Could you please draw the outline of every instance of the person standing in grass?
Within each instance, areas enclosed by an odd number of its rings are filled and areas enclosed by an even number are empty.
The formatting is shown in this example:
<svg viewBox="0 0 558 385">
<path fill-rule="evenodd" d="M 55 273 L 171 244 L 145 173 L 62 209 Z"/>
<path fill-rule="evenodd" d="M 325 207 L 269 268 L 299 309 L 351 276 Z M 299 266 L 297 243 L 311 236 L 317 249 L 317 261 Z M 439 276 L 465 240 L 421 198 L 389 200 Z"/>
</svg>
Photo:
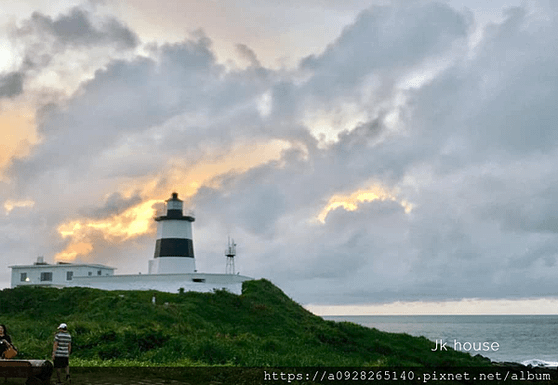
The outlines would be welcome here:
<svg viewBox="0 0 558 385">
<path fill-rule="evenodd" d="M 62 369 L 65 369 L 66 376 L 66 380 L 70 384 L 69 363 L 69 356 L 71 352 L 71 335 L 67 332 L 67 324 L 63 323 L 59 325 L 54 340 L 52 358 L 57 374 L 57 383 L 61 384 L 61 375 Z"/>
</svg>

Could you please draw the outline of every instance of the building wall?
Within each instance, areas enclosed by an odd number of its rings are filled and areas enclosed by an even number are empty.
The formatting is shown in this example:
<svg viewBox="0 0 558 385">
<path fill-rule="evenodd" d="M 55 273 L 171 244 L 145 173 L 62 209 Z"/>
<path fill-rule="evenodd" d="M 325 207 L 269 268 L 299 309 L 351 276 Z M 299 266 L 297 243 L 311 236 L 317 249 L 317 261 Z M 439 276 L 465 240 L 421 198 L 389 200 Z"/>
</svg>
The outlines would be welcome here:
<svg viewBox="0 0 558 385">
<path fill-rule="evenodd" d="M 71 286 L 96 288 L 106 290 L 148 290 L 177 293 L 181 288 L 185 291 L 208 292 L 224 289 L 232 293 L 240 295 L 242 291 L 242 282 L 253 279 L 242 275 L 222 274 L 193 273 L 179 274 L 150 274 L 128 275 L 114 275 L 114 269 L 100 265 L 44 264 L 46 265 L 29 265 L 11 266 L 12 270 L 11 287 L 30 285 L 61 287 Z M 41 273 L 51 273 L 53 280 L 41 281 Z M 27 280 L 21 281 L 21 273 L 26 273 Z M 72 279 L 68 280 L 68 272 L 72 273 Z"/>
<path fill-rule="evenodd" d="M 95 277 L 76 277 L 70 284 L 70 286 L 75 286 L 95 288 L 106 290 L 152 290 L 173 293 L 177 293 L 182 287 L 185 291 L 208 292 L 223 289 L 235 294 L 241 294 L 243 281 L 253 279 L 245 276 L 221 274 L 207 274 L 196 273 L 192 274 L 162 274 L 118 275 Z"/>
<path fill-rule="evenodd" d="M 99 277 L 113 275 L 114 269 L 98 265 L 83 265 L 61 264 L 54 265 L 48 264 L 43 265 L 11 266 L 12 270 L 11 287 L 30 285 L 58 286 L 66 286 L 78 276 L 92 276 Z M 50 278 L 50 280 L 45 280 L 45 278 Z M 70 272 L 71 277 L 67 276 Z M 25 274 L 24 278 L 21 274 Z"/>
</svg>

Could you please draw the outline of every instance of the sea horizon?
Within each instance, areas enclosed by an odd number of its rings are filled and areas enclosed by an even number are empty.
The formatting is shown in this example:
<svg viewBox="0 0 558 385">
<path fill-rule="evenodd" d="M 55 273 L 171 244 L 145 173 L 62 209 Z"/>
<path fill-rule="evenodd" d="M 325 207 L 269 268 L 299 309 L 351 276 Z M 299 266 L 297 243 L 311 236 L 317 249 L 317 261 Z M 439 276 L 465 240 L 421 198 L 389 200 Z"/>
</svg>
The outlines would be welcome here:
<svg viewBox="0 0 558 385">
<path fill-rule="evenodd" d="M 325 319 L 340 322 L 345 321 L 391 333 L 404 333 L 418 337 L 422 336 L 434 342 L 446 343 L 448 347 L 463 351 L 472 355 L 479 354 L 496 362 L 513 362 L 528 365 L 554 367 L 558 367 L 558 355 L 555 349 L 555 341 L 548 336 L 558 335 L 558 314 L 540 314 L 528 315 L 524 314 L 494 315 L 455 315 L 450 315 L 346 315 L 320 316 Z M 438 353 L 444 354 L 443 350 Z"/>
</svg>

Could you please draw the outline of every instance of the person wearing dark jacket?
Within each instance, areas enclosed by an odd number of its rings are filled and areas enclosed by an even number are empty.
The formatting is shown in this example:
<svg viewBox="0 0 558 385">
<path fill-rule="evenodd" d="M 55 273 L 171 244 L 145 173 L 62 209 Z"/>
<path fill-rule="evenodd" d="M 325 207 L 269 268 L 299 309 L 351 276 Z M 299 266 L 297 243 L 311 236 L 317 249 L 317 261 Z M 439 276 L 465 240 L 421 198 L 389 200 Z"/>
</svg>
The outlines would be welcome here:
<svg viewBox="0 0 558 385">
<path fill-rule="evenodd" d="M 12 344 L 12 340 L 7 331 L 7 329 L 5 325 L 4 324 L 0 324 L 0 356 L 3 360 L 5 358 L 4 355 L 5 350 L 7 350 L 10 346 Z"/>
</svg>

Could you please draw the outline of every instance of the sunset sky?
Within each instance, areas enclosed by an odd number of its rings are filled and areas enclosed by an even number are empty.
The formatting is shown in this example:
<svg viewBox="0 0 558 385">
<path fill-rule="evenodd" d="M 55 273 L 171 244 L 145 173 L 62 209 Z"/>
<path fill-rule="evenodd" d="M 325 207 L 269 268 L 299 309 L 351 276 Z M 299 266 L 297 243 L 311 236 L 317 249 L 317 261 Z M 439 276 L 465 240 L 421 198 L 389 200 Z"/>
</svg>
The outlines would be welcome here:
<svg viewBox="0 0 558 385">
<path fill-rule="evenodd" d="M 558 313 L 558 5 L 551 0 L 515 1 L 369 1 L 169 0 L 162 4 L 149 0 L 25 1 L 3 3 L 0 18 L 0 209 L 0 288 L 10 287 L 10 265 L 33 263 L 41 255 L 47 262 L 76 261 L 108 264 L 119 274 L 145 273 L 155 246 L 155 213 L 174 191 L 194 213 L 194 246 L 198 271 L 223 273 L 228 235 L 237 242 L 237 271 L 246 276 L 269 279 L 295 300 L 319 314 Z"/>
</svg>

